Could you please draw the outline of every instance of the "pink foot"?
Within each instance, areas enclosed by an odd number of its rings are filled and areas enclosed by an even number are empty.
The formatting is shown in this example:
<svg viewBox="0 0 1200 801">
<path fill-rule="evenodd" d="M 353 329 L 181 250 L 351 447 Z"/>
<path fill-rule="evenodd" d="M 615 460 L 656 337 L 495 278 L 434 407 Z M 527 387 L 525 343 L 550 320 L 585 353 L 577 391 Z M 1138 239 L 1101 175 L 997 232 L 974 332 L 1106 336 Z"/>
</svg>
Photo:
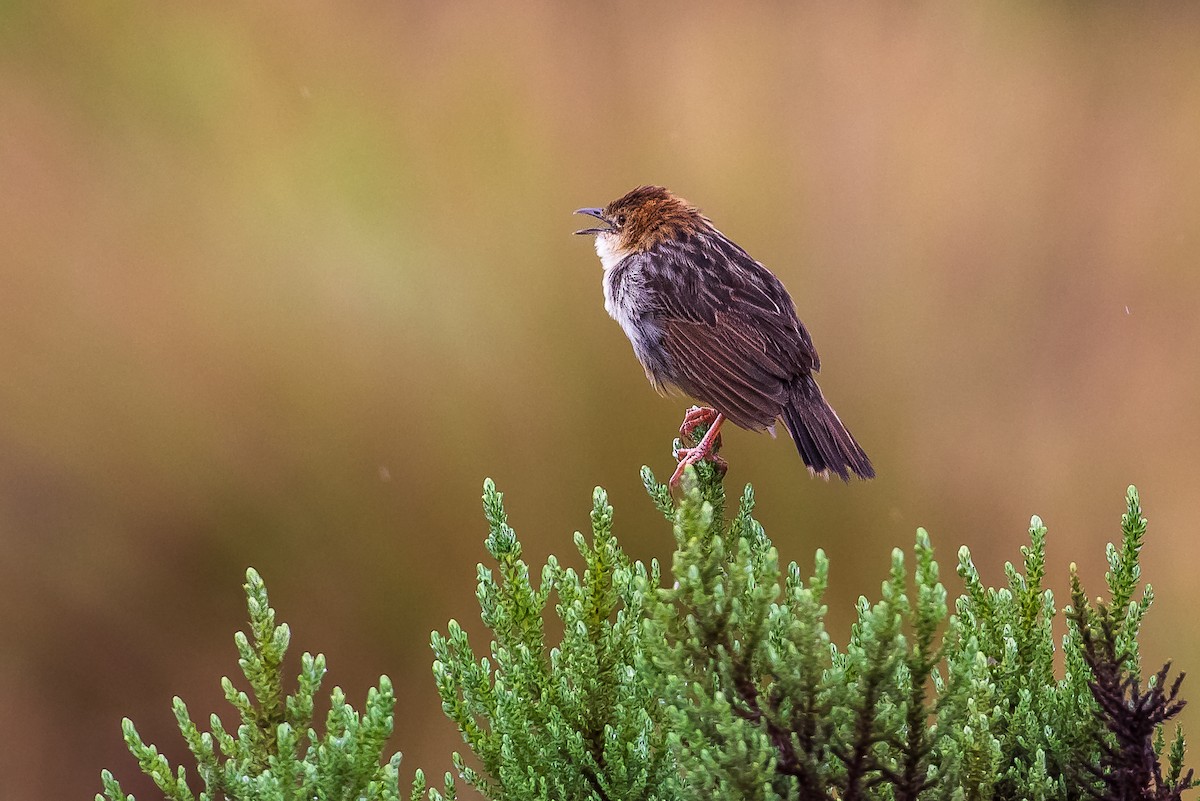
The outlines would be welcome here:
<svg viewBox="0 0 1200 801">
<path fill-rule="evenodd" d="M 716 410 L 708 407 L 692 406 L 687 411 L 683 422 L 679 430 L 680 437 L 686 440 L 691 439 L 694 429 L 702 425 L 712 426 L 719 414 Z"/>
<path fill-rule="evenodd" d="M 688 412 L 680 435 L 689 437 L 699 423 L 711 421 L 711 426 L 696 447 L 679 449 L 674 453 L 679 462 L 669 482 L 671 486 L 677 486 L 686 467 L 707 458 L 717 462 L 720 467 L 723 461 L 713 454 L 714 449 L 720 446 L 720 429 L 725 418 L 714 410 L 695 407 Z M 693 420 L 693 416 L 704 419 L 698 422 Z"/>
</svg>

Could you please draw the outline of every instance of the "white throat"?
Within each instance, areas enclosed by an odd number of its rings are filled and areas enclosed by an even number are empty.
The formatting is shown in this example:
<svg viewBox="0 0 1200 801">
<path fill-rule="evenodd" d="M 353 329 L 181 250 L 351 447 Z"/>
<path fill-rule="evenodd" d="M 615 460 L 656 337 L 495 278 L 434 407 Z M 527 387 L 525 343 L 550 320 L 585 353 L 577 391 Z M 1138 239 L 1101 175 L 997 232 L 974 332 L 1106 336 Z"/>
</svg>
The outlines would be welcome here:
<svg viewBox="0 0 1200 801">
<path fill-rule="evenodd" d="M 627 254 L 621 252 L 618 248 L 618 235 L 609 233 L 600 233 L 595 238 L 595 248 L 605 272 L 607 272 L 617 265 Z"/>
</svg>

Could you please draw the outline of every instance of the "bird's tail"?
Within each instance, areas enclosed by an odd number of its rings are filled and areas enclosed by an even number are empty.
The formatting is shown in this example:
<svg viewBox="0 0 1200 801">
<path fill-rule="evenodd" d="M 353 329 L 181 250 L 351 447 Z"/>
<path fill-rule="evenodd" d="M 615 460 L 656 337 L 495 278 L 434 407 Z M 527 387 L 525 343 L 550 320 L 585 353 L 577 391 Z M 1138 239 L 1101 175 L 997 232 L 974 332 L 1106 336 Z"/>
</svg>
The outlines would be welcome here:
<svg viewBox="0 0 1200 801">
<path fill-rule="evenodd" d="M 825 400 L 818 385 L 810 374 L 793 384 L 788 403 L 782 414 L 785 425 L 795 442 L 802 459 L 812 473 L 828 476 L 831 472 L 848 482 L 851 472 L 863 479 L 870 479 L 876 475 L 868 457 Z"/>
</svg>

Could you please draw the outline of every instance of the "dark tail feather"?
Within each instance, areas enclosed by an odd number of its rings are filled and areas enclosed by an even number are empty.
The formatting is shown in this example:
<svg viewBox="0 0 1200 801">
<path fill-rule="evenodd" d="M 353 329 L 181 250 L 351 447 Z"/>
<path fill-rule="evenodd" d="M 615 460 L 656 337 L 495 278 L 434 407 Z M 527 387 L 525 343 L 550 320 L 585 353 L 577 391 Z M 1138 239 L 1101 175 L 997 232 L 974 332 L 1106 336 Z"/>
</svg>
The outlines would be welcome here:
<svg viewBox="0 0 1200 801">
<path fill-rule="evenodd" d="M 812 376 L 805 376 L 793 385 L 788 403 L 782 414 L 785 425 L 792 437 L 805 464 L 816 474 L 835 474 L 845 481 L 849 481 L 851 471 L 862 479 L 870 479 L 876 475 L 868 457 L 826 401 Z"/>
</svg>

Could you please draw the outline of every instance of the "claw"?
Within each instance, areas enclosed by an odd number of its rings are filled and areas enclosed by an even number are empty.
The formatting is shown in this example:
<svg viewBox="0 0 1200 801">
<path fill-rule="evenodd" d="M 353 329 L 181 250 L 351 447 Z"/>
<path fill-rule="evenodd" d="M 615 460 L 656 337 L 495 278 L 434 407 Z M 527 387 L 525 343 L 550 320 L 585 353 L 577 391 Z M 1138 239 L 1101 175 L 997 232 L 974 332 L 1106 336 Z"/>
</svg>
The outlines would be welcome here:
<svg viewBox="0 0 1200 801">
<path fill-rule="evenodd" d="M 681 449 L 676 452 L 676 457 L 680 459 L 677 466 L 669 481 L 670 487 L 678 486 L 685 468 L 689 465 L 694 464 L 704 457 L 694 457 L 694 452 L 699 449 Z"/>
<path fill-rule="evenodd" d="M 711 422 L 709 429 L 695 447 L 676 449 L 675 455 L 679 462 L 669 482 L 671 486 L 677 486 L 686 467 L 707 458 L 714 461 L 719 469 L 726 466 L 723 461 L 713 453 L 715 449 L 720 447 L 720 429 L 725 417 L 714 410 L 700 407 L 694 407 L 688 411 L 680 435 L 690 438 L 695 428 L 702 422 Z"/>
<path fill-rule="evenodd" d="M 680 437 L 686 440 L 691 440 L 695 429 L 700 426 L 705 425 L 712 426 L 719 414 L 716 410 L 708 407 L 692 406 L 687 411 L 683 422 L 679 430 Z"/>
</svg>

